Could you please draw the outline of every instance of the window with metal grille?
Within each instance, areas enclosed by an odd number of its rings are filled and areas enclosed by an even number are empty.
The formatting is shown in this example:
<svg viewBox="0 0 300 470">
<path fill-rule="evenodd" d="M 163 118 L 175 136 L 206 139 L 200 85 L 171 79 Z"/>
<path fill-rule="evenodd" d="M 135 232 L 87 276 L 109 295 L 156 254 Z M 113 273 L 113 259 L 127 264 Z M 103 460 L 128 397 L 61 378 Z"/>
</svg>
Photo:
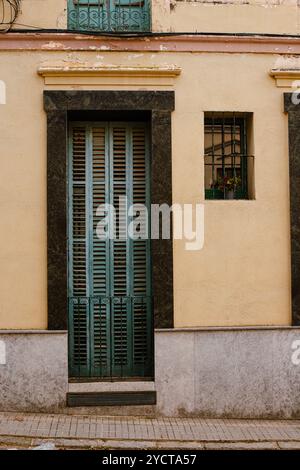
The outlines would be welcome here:
<svg viewBox="0 0 300 470">
<path fill-rule="evenodd" d="M 229 113 L 205 113 L 205 153 L 204 157 L 205 163 L 205 199 L 254 199 L 254 157 L 248 153 L 251 122 L 251 113 Z"/>
<path fill-rule="evenodd" d="M 150 31 L 150 0 L 68 0 L 68 29 L 73 30 L 101 31 L 134 32 L 141 32 Z"/>
</svg>

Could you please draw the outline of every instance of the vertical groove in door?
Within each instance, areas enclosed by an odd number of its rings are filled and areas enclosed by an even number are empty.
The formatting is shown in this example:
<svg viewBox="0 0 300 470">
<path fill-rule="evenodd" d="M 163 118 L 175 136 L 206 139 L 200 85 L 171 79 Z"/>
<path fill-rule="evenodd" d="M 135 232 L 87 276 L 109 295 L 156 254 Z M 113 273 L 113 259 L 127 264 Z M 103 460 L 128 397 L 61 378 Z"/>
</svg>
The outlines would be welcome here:
<svg viewBox="0 0 300 470">
<path fill-rule="evenodd" d="M 150 228 L 148 215 L 142 211 L 139 213 L 140 225 L 140 236 L 132 241 L 133 271 L 132 279 L 133 285 L 133 293 L 135 297 L 132 310 L 133 320 L 133 358 L 135 366 L 143 366 L 146 370 L 149 355 L 148 342 L 152 336 L 151 313 L 151 284 L 150 245 L 149 232 Z M 149 189 L 149 179 L 150 159 L 147 153 L 147 133 L 145 127 L 135 125 L 132 130 L 132 203 L 150 209 Z"/>
<path fill-rule="evenodd" d="M 107 170 L 108 160 L 108 152 L 107 148 L 108 136 L 108 127 L 105 123 L 101 125 L 95 125 L 91 127 L 91 162 L 92 184 L 91 182 L 92 191 L 91 196 L 92 204 L 91 211 L 92 215 L 91 232 L 92 257 L 91 261 L 92 273 L 92 305 L 91 312 L 93 328 L 93 338 L 91 338 L 91 343 L 93 351 L 92 376 L 110 375 L 110 355 L 109 351 L 110 343 L 109 338 L 110 306 L 108 301 L 109 291 L 109 241 L 101 239 L 97 236 L 97 224 L 106 217 L 106 212 L 103 212 L 101 216 L 97 213 L 98 208 L 105 205 L 108 200 L 109 180 L 109 174 Z"/>
<path fill-rule="evenodd" d="M 128 346 L 129 333 L 127 326 L 127 314 L 129 289 L 128 280 L 128 252 L 126 239 L 116 239 L 112 241 L 112 247 L 113 269 L 111 273 L 113 302 L 112 317 L 113 321 L 112 332 L 113 368 L 121 377 L 128 368 L 128 356 L 130 353 Z M 112 172 L 111 176 L 112 192 L 111 200 L 116 211 L 116 218 L 117 222 L 116 231 L 116 236 L 119 237 L 120 228 L 119 219 L 120 214 L 119 209 L 119 204 L 120 198 L 126 198 L 127 192 L 128 172 L 130 171 L 128 167 L 128 134 L 126 125 L 117 123 L 111 123 L 110 132 L 112 143 L 112 151 L 111 155 L 112 163 Z"/>
</svg>

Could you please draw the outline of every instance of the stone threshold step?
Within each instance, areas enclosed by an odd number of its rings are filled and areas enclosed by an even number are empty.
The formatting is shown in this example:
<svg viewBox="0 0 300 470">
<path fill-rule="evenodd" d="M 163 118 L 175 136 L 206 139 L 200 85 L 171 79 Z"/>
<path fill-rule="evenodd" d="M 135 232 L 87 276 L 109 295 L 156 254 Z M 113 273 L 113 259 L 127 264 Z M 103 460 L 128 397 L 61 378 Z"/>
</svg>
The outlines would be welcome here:
<svg viewBox="0 0 300 470">
<path fill-rule="evenodd" d="M 113 382 L 101 381 L 99 382 L 73 382 L 69 383 L 68 390 L 69 393 L 82 393 L 105 392 L 135 392 L 155 391 L 155 383 L 152 381 L 115 381 Z"/>
<path fill-rule="evenodd" d="M 71 393 L 67 393 L 67 406 L 70 407 L 103 406 L 117 406 L 156 405 L 156 391 L 110 391 L 108 392 L 91 392 Z"/>
</svg>

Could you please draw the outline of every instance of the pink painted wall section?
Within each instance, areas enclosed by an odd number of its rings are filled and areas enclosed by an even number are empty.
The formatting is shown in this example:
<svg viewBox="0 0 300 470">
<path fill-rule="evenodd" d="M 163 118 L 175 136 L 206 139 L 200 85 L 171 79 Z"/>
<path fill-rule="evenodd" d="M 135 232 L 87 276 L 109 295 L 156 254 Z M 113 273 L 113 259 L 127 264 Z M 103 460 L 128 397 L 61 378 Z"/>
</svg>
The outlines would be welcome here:
<svg viewBox="0 0 300 470">
<path fill-rule="evenodd" d="M 210 35 L 183 35 L 157 36 L 138 38 L 122 38 L 87 36 L 75 34 L 61 33 L 52 34 L 44 33 L 9 33 L 4 35 L 0 35 L 0 50 L 29 50 L 62 51 L 122 51 L 135 52 L 140 51 L 147 52 L 201 52 L 224 53 L 291 54 L 300 54 L 300 37 L 281 37 L 248 36 L 222 35 L 218 36 Z"/>
</svg>

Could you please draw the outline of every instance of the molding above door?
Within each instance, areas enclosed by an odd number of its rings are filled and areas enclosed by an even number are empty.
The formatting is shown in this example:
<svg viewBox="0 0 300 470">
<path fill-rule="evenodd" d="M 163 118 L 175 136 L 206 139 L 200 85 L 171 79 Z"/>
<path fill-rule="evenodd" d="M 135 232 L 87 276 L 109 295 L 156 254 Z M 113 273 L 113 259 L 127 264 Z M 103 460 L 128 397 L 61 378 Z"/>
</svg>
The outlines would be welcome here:
<svg viewBox="0 0 300 470">
<path fill-rule="evenodd" d="M 143 86 L 164 87 L 169 88 L 174 86 L 174 81 L 181 73 L 181 69 L 175 65 L 146 67 L 140 66 L 133 67 L 125 66 L 94 64 L 64 62 L 62 63 L 53 63 L 41 65 L 38 69 L 38 74 L 44 78 L 44 82 L 46 86 L 91 86 L 106 87 L 117 86 L 122 88 L 130 86 Z"/>
<path fill-rule="evenodd" d="M 299 69 L 285 70 L 280 70 L 272 69 L 270 73 L 270 77 L 271 76 L 274 78 L 276 82 L 276 86 L 280 88 L 294 88 L 295 86 L 299 87 L 300 79 L 300 67 Z"/>
</svg>

